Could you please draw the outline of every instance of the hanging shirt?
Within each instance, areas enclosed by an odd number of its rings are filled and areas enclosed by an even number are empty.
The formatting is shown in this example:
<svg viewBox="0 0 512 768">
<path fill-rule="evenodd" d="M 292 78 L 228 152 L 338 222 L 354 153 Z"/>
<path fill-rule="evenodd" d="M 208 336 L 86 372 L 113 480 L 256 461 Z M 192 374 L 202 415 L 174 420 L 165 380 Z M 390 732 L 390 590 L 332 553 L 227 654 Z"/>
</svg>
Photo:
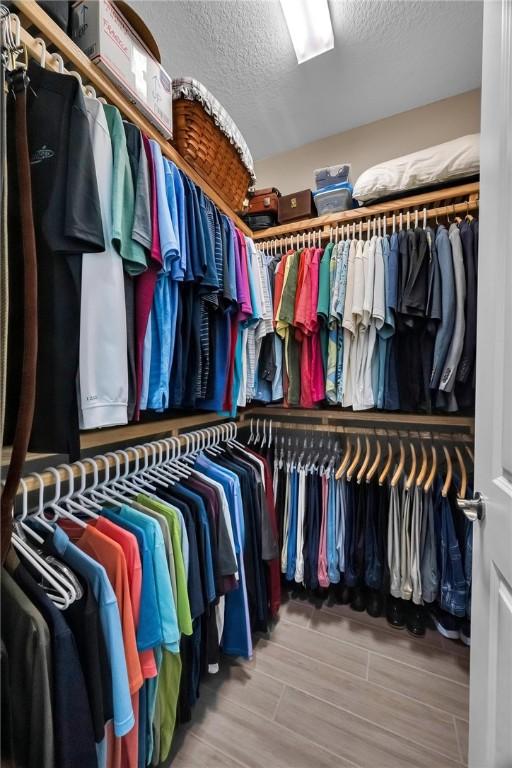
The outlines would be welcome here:
<svg viewBox="0 0 512 768">
<path fill-rule="evenodd" d="M 101 253 L 83 254 L 82 266 L 80 321 L 80 354 L 78 388 L 80 427 L 84 429 L 103 427 L 127 423 L 128 381 L 127 336 L 123 263 L 115 247 L 116 240 L 113 236 L 113 156 L 111 139 L 103 107 L 97 99 L 87 98 L 86 103 L 98 185 L 106 250 Z M 128 251 L 130 246 L 122 244 L 122 251 Z"/>
<path fill-rule="evenodd" d="M 85 683 L 74 638 L 62 612 L 57 608 L 24 565 L 20 561 L 12 573 L 14 579 L 41 612 L 49 628 L 52 648 L 53 706 L 55 755 L 57 765 L 62 768 L 74 768 L 77 758 L 84 767 L 96 768 L 97 760 L 92 722 Z"/>
<path fill-rule="evenodd" d="M 55 749 L 52 713 L 52 659 L 50 633 L 48 626 L 40 612 L 6 570 L 2 567 L 1 582 L 1 599 L 2 637 L 8 656 L 8 680 L 3 676 L 2 685 L 9 686 L 11 695 L 13 756 L 15 764 L 33 768 L 55 768 Z M 4 669 L 2 659 L 2 674 Z"/>
<path fill-rule="evenodd" d="M 148 378 L 147 408 L 159 411 L 167 407 L 169 396 L 169 378 L 174 346 L 177 300 L 177 287 L 171 277 L 174 262 L 179 263 L 179 233 L 175 228 L 171 212 L 171 205 L 177 223 L 177 208 L 173 185 L 169 184 L 169 189 L 172 193 L 168 195 L 164 161 L 160 147 L 154 140 L 150 140 L 155 175 L 160 249 L 162 260 L 162 268 L 157 278 L 151 312 L 151 349 L 149 359 L 146 353 L 144 357 L 144 378 Z M 145 373 L 149 366 L 149 374 Z"/>
<path fill-rule="evenodd" d="M 225 600 L 225 613 L 224 630 L 222 638 L 222 647 L 225 653 L 242 656 L 249 659 L 252 655 L 252 641 L 249 620 L 249 613 L 243 554 L 244 550 L 245 534 L 240 483 L 235 474 L 223 467 L 218 466 L 201 454 L 196 461 L 196 467 L 220 482 L 226 493 L 229 505 L 233 528 L 240 581 L 239 588 L 228 593 Z"/>
<path fill-rule="evenodd" d="M 127 664 L 124 650 L 123 633 L 117 599 L 104 567 L 86 553 L 73 544 L 66 533 L 60 527 L 56 527 L 49 541 L 59 557 L 73 569 L 88 579 L 99 606 L 100 617 L 111 669 L 112 694 L 114 718 L 114 729 L 116 736 L 121 737 L 132 729 L 135 722 L 131 700 Z"/>
</svg>

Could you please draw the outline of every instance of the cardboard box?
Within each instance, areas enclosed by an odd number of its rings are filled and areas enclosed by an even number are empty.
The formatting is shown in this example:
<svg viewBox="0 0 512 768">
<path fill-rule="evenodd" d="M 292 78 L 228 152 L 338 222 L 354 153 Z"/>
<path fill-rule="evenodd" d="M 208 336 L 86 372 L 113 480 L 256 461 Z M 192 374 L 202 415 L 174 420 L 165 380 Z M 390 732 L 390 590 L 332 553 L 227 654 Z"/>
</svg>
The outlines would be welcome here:
<svg viewBox="0 0 512 768">
<path fill-rule="evenodd" d="M 72 39 L 86 54 L 119 88 L 140 110 L 165 138 L 172 138 L 172 81 L 160 64 L 154 59 L 145 44 L 112 3 L 108 0 L 82 0 L 72 6 Z"/>
</svg>

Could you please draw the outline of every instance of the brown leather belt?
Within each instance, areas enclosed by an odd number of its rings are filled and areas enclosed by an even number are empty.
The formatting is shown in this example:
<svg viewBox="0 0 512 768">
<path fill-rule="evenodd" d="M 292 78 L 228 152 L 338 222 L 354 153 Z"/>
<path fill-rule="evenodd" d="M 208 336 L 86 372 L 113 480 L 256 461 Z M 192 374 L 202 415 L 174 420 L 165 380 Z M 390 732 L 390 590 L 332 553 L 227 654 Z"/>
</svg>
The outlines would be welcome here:
<svg viewBox="0 0 512 768">
<path fill-rule="evenodd" d="M 23 470 L 31 432 L 35 403 L 37 355 L 37 269 L 36 246 L 32 205 L 32 197 L 27 125 L 27 97 L 28 77 L 25 69 L 18 69 L 8 74 L 11 98 L 15 98 L 16 144 L 16 151 L 22 243 L 23 267 L 23 286 L 24 306 L 23 310 L 24 340 L 19 406 L 10 462 L 1 501 L 1 556 L 3 564 L 10 544 L 13 505 Z"/>
</svg>

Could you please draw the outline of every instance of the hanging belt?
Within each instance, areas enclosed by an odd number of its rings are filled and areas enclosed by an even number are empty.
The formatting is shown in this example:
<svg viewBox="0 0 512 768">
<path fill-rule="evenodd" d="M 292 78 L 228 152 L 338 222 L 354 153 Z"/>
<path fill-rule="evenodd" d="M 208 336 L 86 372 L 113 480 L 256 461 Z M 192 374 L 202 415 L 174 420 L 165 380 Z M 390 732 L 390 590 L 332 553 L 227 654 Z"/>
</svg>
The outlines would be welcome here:
<svg viewBox="0 0 512 768">
<path fill-rule="evenodd" d="M 12 510 L 20 478 L 22 474 L 31 432 L 35 403 L 37 356 L 37 270 L 36 247 L 32 206 L 32 197 L 27 125 L 27 88 L 29 80 L 25 69 L 18 69 L 8 74 L 10 88 L 15 100 L 16 142 L 16 150 L 23 260 L 23 289 L 24 303 L 23 316 L 24 330 L 23 355 L 19 405 L 10 461 L 1 501 L 1 558 L 3 563 L 10 545 Z"/>
</svg>

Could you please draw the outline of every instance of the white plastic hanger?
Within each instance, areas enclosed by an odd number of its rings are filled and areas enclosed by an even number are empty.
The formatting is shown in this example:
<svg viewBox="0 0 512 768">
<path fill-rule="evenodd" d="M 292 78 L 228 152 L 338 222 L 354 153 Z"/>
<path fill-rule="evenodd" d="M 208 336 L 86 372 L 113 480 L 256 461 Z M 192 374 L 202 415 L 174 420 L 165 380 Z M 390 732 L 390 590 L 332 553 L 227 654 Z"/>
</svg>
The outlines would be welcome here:
<svg viewBox="0 0 512 768">
<path fill-rule="evenodd" d="M 51 59 L 57 62 L 58 66 L 58 70 L 59 74 L 64 74 L 65 72 L 64 63 L 63 59 L 61 55 L 57 53 L 53 53 L 52 55 L 51 53 Z"/>
<path fill-rule="evenodd" d="M 133 482 L 131 481 L 132 476 L 137 475 L 139 467 L 139 455 L 137 450 L 133 448 L 128 448 L 125 450 L 119 449 L 118 453 L 123 457 L 124 461 L 125 472 L 120 476 L 117 485 L 122 491 L 124 490 L 135 495 L 141 492 L 141 487 Z M 134 454 L 134 468 L 132 472 L 130 472 L 130 458 L 127 451 L 132 451 Z"/>
<path fill-rule="evenodd" d="M 131 500 L 130 493 L 133 497 L 133 491 L 127 489 L 119 485 L 119 483 L 121 476 L 121 463 L 120 458 L 117 452 L 107 452 L 104 457 L 107 458 L 112 457 L 114 462 L 115 470 L 114 478 L 109 478 L 109 492 L 115 495 L 122 502 L 129 505 Z"/>
<path fill-rule="evenodd" d="M 13 531 L 11 539 L 13 545 L 18 552 L 32 565 L 48 584 L 52 587 L 56 594 L 49 593 L 48 596 L 59 610 L 66 610 L 73 601 L 73 597 L 67 589 L 62 584 L 56 571 L 16 533 Z"/>
<path fill-rule="evenodd" d="M 63 504 L 68 511 L 75 511 L 84 513 L 93 519 L 98 519 L 98 515 L 84 504 L 73 498 L 77 496 L 74 491 L 74 475 L 72 467 L 68 464 L 62 464 L 57 467 L 57 469 L 64 469 L 68 476 L 68 493 L 61 497 L 60 503 Z"/>
<path fill-rule="evenodd" d="M 246 447 L 240 442 L 237 439 L 238 428 L 235 422 L 231 422 L 225 425 L 226 429 L 229 434 L 229 444 L 234 445 L 243 451 Z"/>
<path fill-rule="evenodd" d="M 15 523 L 23 532 L 28 534 L 33 540 L 40 544 L 44 544 L 44 539 L 37 534 L 31 527 L 27 525 L 24 521 L 28 513 L 28 492 L 26 483 L 24 479 L 20 477 L 20 484 L 22 488 L 22 511 L 21 516 L 15 518 Z M 51 526 L 48 527 L 52 530 Z"/>
<path fill-rule="evenodd" d="M 56 513 L 57 518 L 62 517 L 68 519 L 80 527 L 85 529 L 88 525 L 84 521 L 74 515 L 68 510 L 59 504 L 62 498 L 61 495 L 61 483 L 60 474 L 57 469 L 51 467 L 47 469 L 53 476 L 55 480 L 55 495 L 53 499 L 43 505 L 43 510 L 49 509 Z M 68 500 L 65 496 L 63 500 Z"/>
<path fill-rule="evenodd" d="M 82 509 L 85 513 L 90 514 L 91 510 L 96 510 L 101 512 L 101 506 L 92 500 L 84 495 L 87 487 L 86 469 L 84 463 L 81 461 L 75 461 L 74 464 L 80 468 L 80 488 L 73 495 L 73 500 L 81 503 Z M 96 482 L 97 484 L 97 476 L 98 470 L 97 466 L 93 461 L 93 467 L 95 471 Z"/>
</svg>

